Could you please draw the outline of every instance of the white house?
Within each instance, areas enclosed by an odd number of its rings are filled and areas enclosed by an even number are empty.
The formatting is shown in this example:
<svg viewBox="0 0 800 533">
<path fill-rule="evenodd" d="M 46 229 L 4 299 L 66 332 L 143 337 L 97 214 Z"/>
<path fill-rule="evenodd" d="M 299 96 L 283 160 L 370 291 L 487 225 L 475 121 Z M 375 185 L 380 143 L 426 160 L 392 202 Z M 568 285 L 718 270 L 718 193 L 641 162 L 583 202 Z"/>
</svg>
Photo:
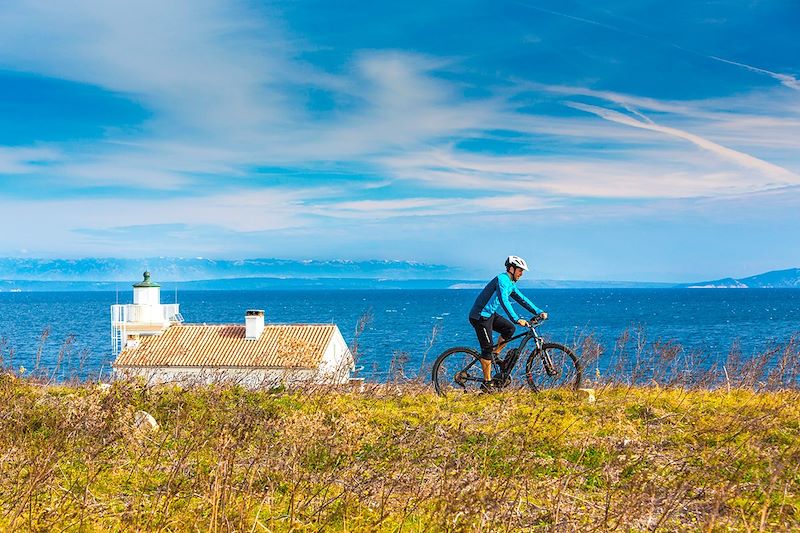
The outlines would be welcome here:
<svg viewBox="0 0 800 533">
<path fill-rule="evenodd" d="M 250 387 L 307 382 L 325 384 L 346 384 L 354 367 L 353 357 L 337 326 L 333 324 L 265 324 L 263 310 L 246 310 L 244 323 L 217 325 L 183 323 L 177 304 L 160 304 L 160 287 L 149 280 L 149 273 L 145 272 L 145 279 L 134 286 L 134 304 L 112 306 L 112 337 L 115 359 L 113 366 L 116 375 L 123 377 L 141 377 L 150 382 L 209 383 L 222 380 L 231 381 Z"/>
</svg>

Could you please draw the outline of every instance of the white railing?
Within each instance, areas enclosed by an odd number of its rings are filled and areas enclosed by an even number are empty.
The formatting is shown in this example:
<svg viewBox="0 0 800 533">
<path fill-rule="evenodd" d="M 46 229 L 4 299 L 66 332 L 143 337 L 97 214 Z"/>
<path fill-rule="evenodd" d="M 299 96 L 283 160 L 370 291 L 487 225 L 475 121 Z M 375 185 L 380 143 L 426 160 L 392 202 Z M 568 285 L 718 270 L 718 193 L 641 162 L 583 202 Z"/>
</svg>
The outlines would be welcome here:
<svg viewBox="0 0 800 533">
<path fill-rule="evenodd" d="M 127 337 L 125 323 L 123 322 L 112 323 L 112 332 L 111 336 L 112 344 L 112 355 L 115 359 L 123 349 L 125 341 Z"/>
<path fill-rule="evenodd" d="M 111 319 L 112 323 L 157 323 L 178 322 L 182 321 L 179 309 L 179 304 L 161 304 L 157 306 L 132 304 L 117 304 L 111 306 Z"/>
<path fill-rule="evenodd" d="M 111 306 L 112 340 L 112 354 L 115 359 L 124 347 L 127 337 L 127 330 L 129 325 L 135 328 L 135 324 L 162 324 L 166 326 L 170 323 L 177 322 L 183 322 L 183 318 L 180 313 L 178 304 L 143 305 L 135 304 L 116 304 Z"/>
</svg>

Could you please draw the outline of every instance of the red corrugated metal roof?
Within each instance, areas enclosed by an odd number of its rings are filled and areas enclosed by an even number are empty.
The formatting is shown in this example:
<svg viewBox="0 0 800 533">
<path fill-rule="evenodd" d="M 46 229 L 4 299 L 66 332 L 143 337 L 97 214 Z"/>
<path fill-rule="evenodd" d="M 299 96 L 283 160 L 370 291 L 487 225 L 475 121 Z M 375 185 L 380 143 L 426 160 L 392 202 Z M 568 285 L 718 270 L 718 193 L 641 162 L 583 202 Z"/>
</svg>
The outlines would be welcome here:
<svg viewBox="0 0 800 533">
<path fill-rule="evenodd" d="M 248 367 L 317 368 L 336 328 L 334 324 L 326 325 L 307 324 L 299 325 L 266 325 L 258 340 L 245 340 L 245 325 L 188 325 L 184 324 L 171 326 L 160 335 L 141 337 L 138 346 L 125 347 L 114 362 L 114 367 Z"/>
</svg>

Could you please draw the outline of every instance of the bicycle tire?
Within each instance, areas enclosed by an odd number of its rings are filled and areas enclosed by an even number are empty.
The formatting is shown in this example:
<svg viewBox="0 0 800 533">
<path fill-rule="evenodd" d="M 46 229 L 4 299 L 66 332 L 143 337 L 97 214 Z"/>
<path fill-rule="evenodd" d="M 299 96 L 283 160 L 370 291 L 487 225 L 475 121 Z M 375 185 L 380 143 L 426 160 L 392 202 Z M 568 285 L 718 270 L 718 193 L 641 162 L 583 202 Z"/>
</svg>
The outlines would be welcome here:
<svg viewBox="0 0 800 533">
<path fill-rule="evenodd" d="M 478 392 L 483 381 L 483 373 L 478 353 L 474 349 L 466 347 L 454 347 L 445 351 L 437 357 L 432 368 L 431 378 L 437 394 L 444 397 L 449 393 L 461 392 L 465 393 Z"/>
<path fill-rule="evenodd" d="M 576 391 L 580 386 L 582 377 L 582 367 L 578 358 L 570 348 L 558 343 L 544 343 L 541 348 L 534 349 L 527 358 L 525 369 L 525 376 L 529 387 L 538 392 L 546 389 L 561 388 L 569 388 Z M 547 369 L 544 362 L 543 355 L 547 355 L 552 363 L 552 368 Z"/>
</svg>

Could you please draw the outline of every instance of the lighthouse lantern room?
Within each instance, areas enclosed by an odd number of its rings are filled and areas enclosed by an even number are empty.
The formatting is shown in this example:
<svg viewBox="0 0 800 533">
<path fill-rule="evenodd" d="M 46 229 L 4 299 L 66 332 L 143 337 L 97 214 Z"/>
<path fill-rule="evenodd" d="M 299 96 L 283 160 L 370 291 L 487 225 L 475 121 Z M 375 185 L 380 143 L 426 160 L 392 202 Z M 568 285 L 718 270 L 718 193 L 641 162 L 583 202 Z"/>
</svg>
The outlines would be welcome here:
<svg viewBox="0 0 800 533">
<path fill-rule="evenodd" d="M 112 352 L 115 358 L 126 345 L 138 343 L 140 336 L 156 335 L 160 334 L 168 328 L 171 324 L 183 321 L 179 311 L 179 304 L 161 304 L 160 299 L 160 285 L 151 280 L 150 273 L 146 271 L 143 275 L 143 280 L 133 285 L 133 304 L 116 304 L 111 306 L 112 338 Z"/>
</svg>

